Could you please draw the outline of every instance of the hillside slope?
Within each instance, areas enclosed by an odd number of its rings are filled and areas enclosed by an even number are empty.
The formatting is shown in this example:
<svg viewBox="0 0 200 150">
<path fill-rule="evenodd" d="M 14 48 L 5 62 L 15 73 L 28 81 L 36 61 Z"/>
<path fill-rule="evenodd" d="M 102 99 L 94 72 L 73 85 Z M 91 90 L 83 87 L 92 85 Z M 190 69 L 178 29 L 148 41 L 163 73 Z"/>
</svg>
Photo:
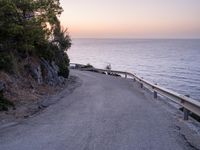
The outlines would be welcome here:
<svg viewBox="0 0 200 150">
<path fill-rule="evenodd" d="M 66 52 L 71 45 L 71 40 L 66 29 L 62 29 L 59 18 L 63 10 L 60 4 L 59 0 L 25 0 L 21 1 L 15 0 L 1 0 L 0 3 L 0 72 L 0 111 L 7 111 L 11 109 L 17 110 L 21 106 L 26 106 L 26 104 L 32 101 L 36 103 L 43 95 L 47 95 L 58 89 L 64 85 L 69 73 L 68 67 L 69 65 L 69 60 Z M 29 110 L 28 105 L 25 110 Z"/>
</svg>

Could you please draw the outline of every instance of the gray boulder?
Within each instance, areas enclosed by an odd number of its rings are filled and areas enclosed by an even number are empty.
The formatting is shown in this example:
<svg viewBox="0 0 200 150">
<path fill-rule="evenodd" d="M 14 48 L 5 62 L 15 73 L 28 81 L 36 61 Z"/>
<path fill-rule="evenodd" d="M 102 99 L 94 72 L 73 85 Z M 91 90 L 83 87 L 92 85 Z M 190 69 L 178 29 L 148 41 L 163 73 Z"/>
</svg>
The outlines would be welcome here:
<svg viewBox="0 0 200 150">
<path fill-rule="evenodd" d="M 42 84 L 43 80 L 41 69 L 41 66 L 40 65 L 36 67 L 31 67 L 30 71 L 32 76 L 37 82 L 38 84 Z"/>
<path fill-rule="evenodd" d="M 59 69 L 59 68 L 55 63 L 53 60 L 51 63 L 42 58 L 39 65 L 27 65 L 25 68 L 37 82 L 39 84 L 41 84 L 45 82 L 46 83 L 50 85 L 63 85 L 65 83 L 66 79 L 63 77 L 58 75 Z"/>
<path fill-rule="evenodd" d="M 53 60 L 51 64 L 52 68 L 56 71 L 57 75 L 59 71 L 59 68 L 55 63 Z"/>
<path fill-rule="evenodd" d="M 61 76 L 59 76 L 59 83 L 60 85 L 64 85 L 66 81 L 66 78 L 65 78 Z"/>
<path fill-rule="evenodd" d="M 24 66 L 24 67 L 28 74 L 29 74 L 36 80 L 38 84 L 42 84 L 43 80 L 41 69 L 41 66 L 39 65 L 34 65 L 28 64 Z"/>
</svg>

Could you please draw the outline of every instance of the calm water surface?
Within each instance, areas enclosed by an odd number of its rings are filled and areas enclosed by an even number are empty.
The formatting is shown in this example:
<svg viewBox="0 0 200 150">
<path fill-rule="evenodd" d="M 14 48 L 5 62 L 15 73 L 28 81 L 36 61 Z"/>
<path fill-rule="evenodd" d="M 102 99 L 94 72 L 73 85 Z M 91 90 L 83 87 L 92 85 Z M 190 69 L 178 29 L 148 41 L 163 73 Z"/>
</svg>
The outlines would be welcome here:
<svg viewBox="0 0 200 150">
<path fill-rule="evenodd" d="M 157 83 L 162 86 L 180 93 L 185 95 L 188 94 L 193 98 L 200 101 L 200 40 L 142 40 L 120 39 L 73 39 L 73 44 L 71 48 L 68 52 L 71 62 L 81 63 L 85 64 L 89 63 L 96 67 L 101 68 L 105 68 L 106 65 L 110 63 L 112 67 L 112 69 L 132 72 L 137 74 L 141 76 L 150 81 Z"/>
</svg>

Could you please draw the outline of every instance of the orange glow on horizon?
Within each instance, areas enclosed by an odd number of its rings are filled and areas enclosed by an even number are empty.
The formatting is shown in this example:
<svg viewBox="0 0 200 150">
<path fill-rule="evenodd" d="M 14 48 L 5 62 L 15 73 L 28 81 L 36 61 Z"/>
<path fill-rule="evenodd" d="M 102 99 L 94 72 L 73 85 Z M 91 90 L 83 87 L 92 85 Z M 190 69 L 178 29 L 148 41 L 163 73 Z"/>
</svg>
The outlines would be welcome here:
<svg viewBox="0 0 200 150">
<path fill-rule="evenodd" d="M 103 11 L 98 4 L 100 4 L 98 0 L 86 0 L 84 4 L 79 0 L 80 4 L 77 2 L 72 2 L 65 6 L 64 0 L 62 0 L 63 5 L 62 5 L 65 11 L 61 17 L 61 21 L 64 26 L 68 28 L 69 32 L 72 37 L 131 37 L 135 38 L 139 37 L 143 38 L 154 37 L 184 37 L 188 38 L 193 37 L 200 37 L 200 20 L 198 16 L 200 13 L 200 1 L 190 0 L 191 6 L 188 6 L 186 0 L 169 0 L 169 2 L 164 2 L 169 5 L 163 5 L 164 0 L 140 0 L 142 1 L 134 0 L 124 0 L 127 4 L 125 3 L 123 8 L 120 3 L 113 6 L 112 7 L 111 2 L 107 3 L 106 1 L 102 0 L 102 2 L 108 5 L 101 5 L 106 8 Z M 151 2 L 162 2 L 162 3 L 153 5 L 154 4 L 148 5 L 143 2 Z M 134 5 L 131 6 L 134 2 L 138 4 L 138 6 Z M 120 0 L 116 0 L 116 2 L 120 2 Z M 113 2 L 115 0 L 109 0 Z M 199 2 L 199 5 L 195 4 Z M 181 1 L 182 3 L 178 5 Z M 177 6 L 175 5 L 177 2 Z"/>
</svg>

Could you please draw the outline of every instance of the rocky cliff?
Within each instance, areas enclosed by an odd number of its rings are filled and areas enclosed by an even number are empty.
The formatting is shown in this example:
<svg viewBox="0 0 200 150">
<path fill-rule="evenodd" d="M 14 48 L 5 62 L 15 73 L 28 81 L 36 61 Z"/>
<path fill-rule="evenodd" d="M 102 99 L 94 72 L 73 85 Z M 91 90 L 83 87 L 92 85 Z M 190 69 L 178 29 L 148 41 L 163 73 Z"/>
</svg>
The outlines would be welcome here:
<svg viewBox="0 0 200 150">
<path fill-rule="evenodd" d="M 58 92 L 67 85 L 68 79 L 63 77 L 59 75 L 59 68 L 54 61 L 49 62 L 43 58 L 40 59 L 36 58 L 29 58 L 29 60 L 24 61 L 17 64 L 18 68 L 18 72 L 10 74 L 4 71 L 0 71 L 0 112 L 1 110 L 0 116 L 7 114 L 13 117 L 19 118 L 28 116 L 28 115 L 32 114 L 42 108 L 41 107 L 40 102 L 45 98 Z"/>
</svg>

